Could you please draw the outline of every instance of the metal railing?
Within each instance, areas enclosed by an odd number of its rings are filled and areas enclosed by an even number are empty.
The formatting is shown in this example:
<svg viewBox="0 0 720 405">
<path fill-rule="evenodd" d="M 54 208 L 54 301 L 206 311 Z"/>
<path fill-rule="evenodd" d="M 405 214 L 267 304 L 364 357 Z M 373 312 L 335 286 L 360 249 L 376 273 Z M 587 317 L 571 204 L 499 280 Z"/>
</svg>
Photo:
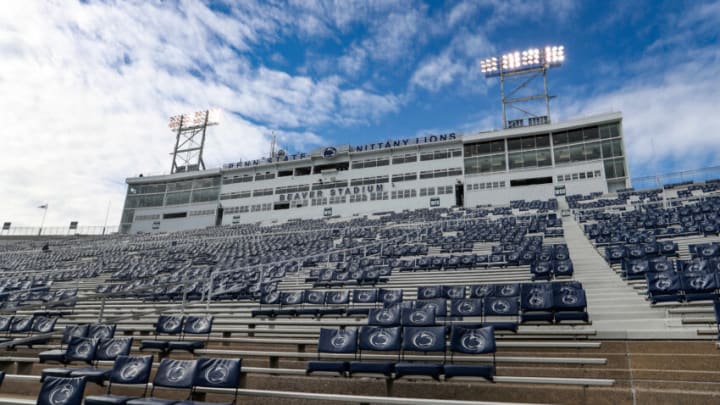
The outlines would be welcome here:
<svg viewBox="0 0 720 405">
<path fill-rule="evenodd" d="M 696 183 L 712 180 L 720 179 L 720 166 L 713 166 L 711 167 L 654 175 L 631 178 L 632 187 L 636 190 L 642 190 L 663 188 L 664 185 L 677 184 L 692 181 Z"/>
<path fill-rule="evenodd" d="M 61 236 L 84 235 L 108 235 L 117 233 L 120 227 L 116 225 L 114 226 L 80 226 L 76 229 L 69 229 L 69 227 L 62 226 L 56 227 L 37 227 L 11 226 L 10 229 L 0 230 L 0 236 Z"/>
</svg>

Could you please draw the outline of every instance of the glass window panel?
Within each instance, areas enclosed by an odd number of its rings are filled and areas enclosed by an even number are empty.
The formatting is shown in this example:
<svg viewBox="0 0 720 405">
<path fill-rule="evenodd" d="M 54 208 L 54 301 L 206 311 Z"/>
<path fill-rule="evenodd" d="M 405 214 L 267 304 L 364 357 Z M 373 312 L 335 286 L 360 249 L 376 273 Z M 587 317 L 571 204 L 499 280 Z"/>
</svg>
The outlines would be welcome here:
<svg viewBox="0 0 720 405">
<path fill-rule="evenodd" d="M 530 137 L 526 137 L 522 138 L 522 146 L 523 150 L 532 149 L 536 148 L 535 147 L 535 141 L 534 136 L 528 136 Z"/>
<path fill-rule="evenodd" d="M 619 126 L 614 124 L 609 126 L 610 133 L 610 137 L 613 138 L 618 137 L 620 136 L 619 131 Z"/>
<path fill-rule="evenodd" d="M 423 161 L 433 160 L 434 155 L 433 154 L 432 152 L 428 153 L 422 153 L 420 157 L 420 160 Z"/>
<path fill-rule="evenodd" d="M 505 141 L 503 140 L 499 140 L 495 141 L 492 141 L 491 148 L 492 153 L 503 152 L 505 151 Z"/>
<path fill-rule="evenodd" d="M 183 192 L 167 193 L 165 199 L 165 204 L 168 205 L 185 204 L 189 203 L 190 199 L 190 193 L 189 191 Z"/>
<path fill-rule="evenodd" d="M 522 146 L 522 140 L 519 138 L 515 138 L 511 139 L 508 139 L 508 150 L 511 151 L 521 150 Z"/>
<path fill-rule="evenodd" d="M 417 160 L 417 155 L 413 155 L 415 154 L 411 155 L 406 155 L 405 158 L 405 163 L 416 162 Z"/>
<path fill-rule="evenodd" d="M 484 157 L 478 158 L 479 168 L 480 168 L 480 172 L 490 172 L 491 168 L 491 157 L 487 156 L 489 157 Z"/>
<path fill-rule="evenodd" d="M 377 165 L 378 167 L 382 166 L 386 166 L 389 165 L 389 160 L 387 159 L 381 159 L 377 161 Z"/>
<path fill-rule="evenodd" d="M 605 160 L 604 163 L 605 173 L 605 177 L 609 179 L 610 178 L 614 178 L 615 176 L 615 171 L 614 162 L 611 160 Z"/>
<path fill-rule="evenodd" d="M 625 172 L 623 159 L 616 159 L 615 162 L 615 173 L 616 177 L 625 177 Z"/>
<path fill-rule="evenodd" d="M 365 168 L 372 167 L 376 167 L 377 165 L 377 161 L 375 160 L 368 160 L 364 162 L 364 166 Z"/>
<path fill-rule="evenodd" d="M 587 141 L 590 140 L 594 140 L 599 139 L 599 132 L 598 127 L 591 127 L 587 128 L 583 128 L 583 139 Z"/>
<path fill-rule="evenodd" d="M 126 210 L 128 208 L 134 208 L 138 207 L 139 201 L 141 197 L 137 196 L 128 196 L 126 199 L 125 206 Z"/>
<path fill-rule="evenodd" d="M 581 142 L 583 139 L 582 130 L 580 129 L 575 129 L 577 130 L 572 130 L 568 132 L 568 143 L 574 143 Z"/>
<path fill-rule="evenodd" d="M 613 141 L 605 140 L 607 141 L 602 141 L 601 144 L 602 155 L 604 158 L 608 158 L 613 156 L 612 153 L 612 146 L 611 142 Z"/>
<path fill-rule="evenodd" d="M 537 166 L 541 167 L 546 166 L 552 166 L 551 153 L 549 149 L 543 149 L 541 150 L 536 151 L 537 161 Z"/>
<path fill-rule="evenodd" d="M 435 151 L 434 154 L 434 159 L 444 159 L 448 157 L 448 151 L 446 150 L 443 150 L 439 151 Z"/>
<path fill-rule="evenodd" d="M 583 161 L 585 160 L 584 155 L 584 146 L 583 144 L 579 144 L 577 145 L 572 145 L 569 147 L 570 153 L 570 160 L 573 162 Z"/>
<path fill-rule="evenodd" d="M 515 152 L 517 153 L 513 153 L 509 154 L 509 166 L 510 170 L 518 169 L 523 167 L 523 156 L 522 152 Z"/>
<path fill-rule="evenodd" d="M 468 174 L 472 174 L 477 173 L 479 172 L 479 168 L 478 159 L 476 158 L 473 158 L 469 159 L 465 159 L 465 172 Z"/>
<path fill-rule="evenodd" d="M 567 147 L 557 147 L 554 149 L 554 153 L 555 163 L 557 164 L 570 162 L 570 155 L 569 148 Z"/>
<path fill-rule="evenodd" d="M 595 143 L 586 144 L 585 147 L 585 156 L 586 160 L 593 160 L 600 159 L 601 157 L 601 150 L 600 143 L 598 142 L 593 142 Z"/>
<path fill-rule="evenodd" d="M 612 145 L 612 150 L 613 156 L 622 156 L 623 154 L 622 147 L 622 143 L 620 139 L 614 139 L 610 141 Z"/>
<path fill-rule="evenodd" d="M 192 202 L 198 202 L 213 201 L 218 199 L 219 188 L 211 188 L 213 189 L 195 190 L 192 193 Z M 270 194 L 272 194 L 272 189 L 270 189 Z"/>
<path fill-rule="evenodd" d="M 539 135 L 535 137 L 536 148 L 541 148 L 550 146 L 549 135 Z"/>
<path fill-rule="evenodd" d="M 498 171 L 505 171 L 506 169 L 506 164 L 505 155 L 493 155 L 495 156 L 491 156 L 491 162 L 492 170 L 493 172 Z"/>
<path fill-rule="evenodd" d="M 608 126 L 603 126 L 599 128 L 599 130 L 601 139 L 605 139 L 610 138 L 610 130 Z"/>
<path fill-rule="evenodd" d="M 534 151 L 525 151 L 527 152 L 523 152 L 523 155 L 524 167 L 536 167 L 537 165 L 536 152 Z"/>
<path fill-rule="evenodd" d="M 569 141 L 568 140 L 567 132 L 562 132 L 558 133 L 554 133 L 552 134 L 553 140 L 553 145 L 560 145 L 565 144 Z"/>
<path fill-rule="evenodd" d="M 168 192 L 185 190 L 189 190 L 192 186 L 192 181 L 183 181 L 181 182 L 168 183 L 167 186 L 167 190 Z"/>
</svg>

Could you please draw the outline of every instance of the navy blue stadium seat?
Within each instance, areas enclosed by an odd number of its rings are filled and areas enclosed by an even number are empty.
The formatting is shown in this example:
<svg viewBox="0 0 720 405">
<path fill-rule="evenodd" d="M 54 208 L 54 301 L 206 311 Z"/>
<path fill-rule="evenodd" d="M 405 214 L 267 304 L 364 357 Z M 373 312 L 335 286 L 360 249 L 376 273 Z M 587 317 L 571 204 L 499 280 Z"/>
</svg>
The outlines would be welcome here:
<svg viewBox="0 0 720 405">
<path fill-rule="evenodd" d="M 193 389 L 200 388 L 234 389 L 233 401 L 222 403 L 212 403 L 214 405 L 233 405 L 237 400 L 237 395 L 240 383 L 241 373 L 241 359 L 199 358 L 197 362 L 197 366 L 195 374 L 193 378 Z M 176 405 L 210 405 L 211 403 L 207 402 L 203 402 L 188 400 L 176 402 Z"/>
<path fill-rule="evenodd" d="M 553 292 L 550 283 L 539 283 L 537 284 L 524 284 L 522 289 L 521 302 L 522 315 L 521 316 L 521 322 L 548 322 L 552 323 L 554 318 L 553 313 Z"/>
<path fill-rule="evenodd" d="M 450 305 L 451 309 L 450 312 L 451 316 L 466 317 L 481 317 L 483 313 L 482 310 L 482 300 L 478 298 L 471 298 L 469 299 L 464 299 L 452 300 Z"/>
<path fill-rule="evenodd" d="M 416 301 L 415 307 L 419 309 L 428 308 L 432 309 L 435 313 L 436 318 L 442 318 L 447 316 L 447 301 L 443 298 L 437 298 L 439 299 L 423 300 Z"/>
<path fill-rule="evenodd" d="M 322 353 L 351 353 L 355 354 L 357 349 L 357 328 L 345 329 L 337 329 L 321 328 L 317 349 L 318 356 L 316 361 L 308 361 L 306 369 L 307 374 L 315 372 L 334 372 L 344 376 L 349 370 L 349 361 L 322 361 L 320 357 Z"/>
<path fill-rule="evenodd" d="M 168 340 L 158 340 L 159 335 L 180 335 L 183 329 L 183 317 L 180 315 L 160 315 L 155 325 L 155 340 L 145 340 L 141 342 L 140 350 L 159 350 L 165 352 L 168 348 Z"/>
<path fill-rule="evenodd" d="M 403 332 L 402 346 L 403 352 L 403 359 L 407 352 L 421 352 L 425 353 L 438 352 L 445 354 L 446 345 L 445 332 L 446 328 L 440 325 L 435 327 L 404 327 Z M 420 375 L 429 376 L 437 380 L 443 372 L 443 363 L 408 362 L 402 361 L 395 364 L 395 378 Z"/>
<path fill-rule="evenodd" d="M 105 395 L 94 395 L 85 397 L 85 405 L 121 405 L 132 399 L 140 398 L 136 396 L 120 396 L 111 394 L 113 385 L 144 385 L 144 390 L 142 396 L 146 394 L 152 366 L 152 356 L 135 357 L 127 356 L 118 356 L 109 375 L 107 391 Z"/>
<path fill-rule="evenodd" d="M 381 301 L 385 306 L 396 304 L 402 302 L 403 298 L 403 291 L 400 289 L 390 289 L 380 288 L 378 294 Z"/>
<path fill-rule="evenodd" d="M 102 361 L 114 361 L 120 356 L 125 356 L 129 355 L 132 346 L 133 338 L 129 337 L 127 338 L 116 338 L 100 340 L 96 348 L 93 360 L 97 362 Z M 71 377 L 84 377 L 87 381 L 96 383 L 102 385 L 109 376 L 111 369 L 98 368 L 96 365 L 95 367 L 88 367 L 77 369 L 73 369 L 70 374 Z"/>
<path fill-rule="evenodd" d="M 500 297 L 494 296 L 484 297 L 483 304 L 483 325 L 489 326 L 493 326 L 495 330 L 503 330 L 517 332 L 519 317 L 519 304 L 517 296 Z"/>
<path fill-rule="evenodd" d="M 683 273 L 681 276 L 682 288 L 684 292 L 685 300 L 689 302 L 703 300 L 715 300 L 718 296 L 717 291 L 719 284 L 717 280 L 716 273 L 704 272 L 692 272 L 690 273 Z"/>
<path fill-rule="evenodd" d="M 436 317 L 435 310 L 430 307 L 426 306 L 421 308 L 404 308 L 401 312 L 401 326 L 434 326 L 436 322 Z"/>
<path fill-rule="evenodd" d="M 86 325 L 67 325 L 64 330 L 61 340 L 61 348 L 42 352 L 38 354 L 40 363 L 48 362 L 50 361 L 62 363 L 65 358 L 66 349 L 62 347 L 68 345 L 73 337 L 87 337 L 89 325 L 85 324 Z"/>
<path fill-rule="evenodd" d="M 445 379 L 449 379 L 460 376 L 465 377 L 481 377 L 491 381 L 494 379 L 496 367 L 496 361 L 495 357 L 496 345 L 493 327 L 469 328 L 458 325 L 453 325 L 451 329 L 450 340 L 451 363 L 455 353 L 460 353 L 468 355 L 492 354 L 491 364 L 444 364 L 444 371 Z"/>
<path fill-rule="evenodd" d="M 209 339 L 212 328 L 214 317 L 209 315 L 205 315 L 201 316 L 187 316 L 184 321 L 183 332 L 179 341 L 167 341 L 167 351 L 178 350 L 188 351 L 193 354 L 196 349 L 200 349 L 204 347 L 206 342 L 198 340 L 186 340 L 189 335 L 197 336 L 206 335 L 206 340 Z"/>
<path fill-rule="evenodd" d="M 349 373 L 364 373 L 381 374 L 390 377 L 395 369 L 395 362 L 374 362 L 362 361 L 362 351 L 373 351 L 384 352 L 393 351 L 397 352 L 399 357 L 401 346 L 401 340 L 400 327 L 388 327 L 364 326 L 360 328 L 359 347 L 359 353 L 358 360 L 350 362 Z"/>
<path fill-rule="evenodd" d="M 84 378 L 81 377 L 77 378 L 49 377 L 44 380 L 36 402 L 37 405 L 81 405 L 86 383 Z"/>
<path fill-rule="evenodd" d="M 370 309 L 368 316 L 368 325 L 383 326 L 387 327 L 394 326 L 399 326 L 401 323 L 401 313 L 399 305 L 395 305 L 390 307 L 376 308 Z"/>
<path fill-rule="evenodd" d="M 197 366 L 197 360 L 175 360 L 166 358 L 161 360 L 154 378 L 152 388 L 148 397 L 132 399 L 126 402 L 127 405 L 168 405 L 175 404 L 178 400 L 170 400 L 153 397 L 154 391 L 157 387 L 176 389 L 188 389 L 188 395 L 191 391 Z"/>
<path fill-rule="evenodd" d="M 88 330 L 87 337 L 97 339 L 109 339 L 114 337 L 116 329 L 116 324 L 101 324 L 98 323 L 94 324 L 90 324 Z"/>
<path fill-rule="evenodd" d="M 677 301 L 683 301 L 681 277 L 677 273 L 673 272 L 661 272 L 659 273 L 650 273 L 646 275 L 648 287 L 648 294 L 650 301 L 654 304 L 658 302 Z"/>
<path fill-rule="evenodd" d="M 62 363 L 66 365 L 72 362 L 80 361 L 90 365 L 94 359 L 98 341 L 94 339 L 78 337 L 73 337 L 69 343 Z M 44 369 L 41 374 L 41 381 L 44 381 L 48 377 L 64 377 L 69 376 L 73 370 L 65 367 L 66 368 L 54 368 Z"/>
</svg>

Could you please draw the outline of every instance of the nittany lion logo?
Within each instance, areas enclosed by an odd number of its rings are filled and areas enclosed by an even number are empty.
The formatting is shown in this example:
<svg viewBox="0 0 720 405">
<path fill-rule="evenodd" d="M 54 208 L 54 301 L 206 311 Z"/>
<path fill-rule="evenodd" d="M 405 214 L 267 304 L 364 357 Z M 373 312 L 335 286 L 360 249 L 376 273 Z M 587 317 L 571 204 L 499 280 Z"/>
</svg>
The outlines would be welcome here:
<svg viewBox="0 0 720 405">
<path fill-rule="evenodd" d="M 337 149 L 334 147 L 326 147 L 323 151 L 323 158 L 327 159 L 331 159 L 335 157 L 337 154 Z"/>
<path fill-rule="evenodd" d="M 577 303 L 579 299 L 576 295 L 572 294 L 568 294 L 566 295 L 562 295 L 561 298 L 561 302 L 566 305 L 573 305 Z"/>
<path fill-rule="evenodd" d="M 143 370 L 144 366 L 143 362 L 139 361 L 134 361 L 127 364 L 122 368 L 120 372 L 120 376 L 124 381 L 128 381 L 133 380 L 138 377 L 142 370 Z"/>
<path fill-rule="evenodd" d="M 178 364 L 169 368 L 166 373 L 166 377 L 168 381 L 175 382 L 182 381 L 180 380 L 184 379 L 188 371 L 188 367 L 183 364 Z"/>
<path fill-rule="evenodd" d="M 457 307 L 458 312 L 462 314 L 466 314 L 471 313 L 475 310 L 476 306 L 475 305 L 472 301 L 462 301 Z"/>
<path fill-rule="evenodd" d="M 460 344 L 466 351 L 473 352 L 482 352 L 485 348 L 487 344 L 487 341 L 483 335 L 475 332 L 476 331 L 471 331 L 471 332 L 464 334 L 460 340 Z"/>
<path fill-rule="evenodd" d="M 330 342 L 331 345 L 336 348 L 339 349 L 343 348 L 349 344 L 349 337 L 345 334 L 338 334 L 332 338 Z"/>
<path fill-rule="evenodd" d="M 431 289 L 427 288 L 423 290 L 422 295 L 425 298 L 434 298 L 436 295 L 436 293 L 434 289 Z"/>
<path fill-rule="evenodd" d="M 533 307 L 539 307 L 545 304 L 545 300 L 544 296 L 540 295 L 532 295 L 529 299 L 528 301 L 530 306 Z"/>
<path fill-rule="evenodd" d="M 500 300 L 496 300 L 491 304 L 491 308 L 495 314 L 496 313 L 501 314 L 509 312 L 511 306 L 509 302 L 507 300 L 501 299 Z"/>
<path fill-rule="evenodd" d="M 697 278 L 693 278 L 690 282 L 690 285 L 695 289 L 699 290 L 700 289 L 704 289 L 708 286 L 709 282 L 705 277 L 695 277 Z"/>
<path fill-rule="evenodd" d="M 191 330 L 196 333 L 198 333 L 207 330 L 210 324 L 210 320 L 206 317 L 203 317 L 195 319 L 191 326 Z"/>
<path fill-rule="evenodd" d="M 464 291 L 464 287 L 453 287 L 448 290 L 448 296 L 451 298 L 459 298 L 463 295 Z"/>
<path fill-rule="evenodd" d="M 220 384 L 224 382 L 228 376 L 230 371 L 228 366 L 224 364 L 219 364 L 209 368 L 205 371 L 204 376 L 205 380 L 211 383 L 216 384 Z"/>
<path fill-rule="evenodd" d="M 111 358 L 115 358 L 123 352 L 124 346 L 123 342 L 119 341 L 113 341 L 110 345 L 106 346 L 104 351 L 107 357 Z"/>
<path fill-rule="evenodd" d="M 388 332 L 384 330 L 377 330 L 370 334 L 368 339 L 370 344 L 374 347 L 381 349 L 386 347 L 390 345 L 392 341 L 392 335 Z"/>
<path fill-rule="evenodd" d="M 394 318 L 393 313 L 390 311 L 386 309 L 382 309 L 382 310 L 377 312 L 375 317 L 377 322 L 384 323 L 391 322 Z"/>
<path fill-rule="evenodd" d="M 173 330 L 177 329 L 180 325 L 180 321 L 181 320 L 176 317 L 168 317 L 163 324 L 163 329 L 166 330 Z M 99 332 L 101 336 L 99 337 L 103 337 L 103 332 Z"/>
<path fill-rule="evenodd" d="M 65 404 L 70 400 L 74 393 L 75 389 L 72 385 L 68 384 L 64 384 L 60 386 L 53 389 L 49 396 L 49 400 L 52 405 L 61 405 Z"/>
<path fill-rule="evenodd" d="M 657 279 L 655 283 L 655 287 L 659 290 L 666 290 L 670 287 L 672 283 L 669 279 L 663 279 Z"/>
<path fill-rule="evenodd" d="M 501 289 L 501 295 L 506 296 L 508 296 L 515 295 L 517 290 L 516 291 L 516 287 L 513 285 L 504 285 Z"/>
<path fill-rule="evenodd" d="M 432 347 L 435 343 L 437 339 L 435 335 L 427 331 L 421 331 L 416 333 L 412 338 L 413 345 L 418 348 L 422 349 L 426 349 Z"/>
<path fill-rule="evenodd" d="M 410 320 L 411 322 L 416 324 L 421 323 L 423 323 L 427 321 L 428 317 L 427 313 L 421 310 L 417 311 L 413 311 L 410 315 Z"/>
<path fill-rule="evenodd" d="M 371 298 L 371 294 L 369 292 L 365 291 L 361 291 L 358 295 L 358 301 L 361 302 L 369 302 Z"/>
</svg>

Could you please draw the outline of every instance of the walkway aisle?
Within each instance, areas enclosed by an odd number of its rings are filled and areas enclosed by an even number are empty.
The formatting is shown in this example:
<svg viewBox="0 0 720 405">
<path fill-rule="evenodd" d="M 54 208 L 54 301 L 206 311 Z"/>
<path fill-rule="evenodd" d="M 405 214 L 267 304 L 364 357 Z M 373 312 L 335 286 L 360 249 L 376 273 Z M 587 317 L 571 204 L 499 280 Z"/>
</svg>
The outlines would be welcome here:
<svg viewBox="0 0 720 405">
<path fill-rule="evenodd" d="M 682 326 L 679 318 L 667 318 L 665 308 L 652 308 L 648 302 L 614 272 L 584 235 L 578 223 L 571 217 L 562 217 L 566 242 L 574 267 L 574 277 L 583 284 L 588 299 L 588 310 L 593 326 L 597 331 L 597 339 L 697 339 L 697 327 Z"/>
</svg>

